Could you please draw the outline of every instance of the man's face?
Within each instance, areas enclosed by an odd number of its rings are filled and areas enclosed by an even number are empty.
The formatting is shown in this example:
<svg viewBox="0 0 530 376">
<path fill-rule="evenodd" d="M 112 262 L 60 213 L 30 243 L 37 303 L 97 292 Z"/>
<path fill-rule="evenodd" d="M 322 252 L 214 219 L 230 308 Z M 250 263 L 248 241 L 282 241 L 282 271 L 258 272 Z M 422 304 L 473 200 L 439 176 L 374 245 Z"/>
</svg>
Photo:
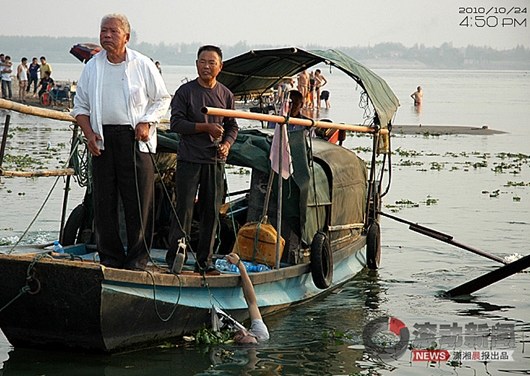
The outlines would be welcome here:
<svg viewBox="0 0 530 376">
<path fill-rule="evenodd" d="M 234 336 L 234 342 L 238 343 L 239 344 L 257 344 L 257 340 L 256 337 L 251 334 L 246 330 L 238 330 Z"/>
<path fill-rule="evenodd" d="M 216 52 L 212 51 L 202 51 L 196 63 L 197 71 L 199 76 L 202 81 L 207 82 L 211 81 L 217 77 L 221 70 L 223 65 L 219 56 Z"/>
<path fill-rule="evenodd" d="M 130 34 L 125 32 L 122 28 L 121 24 L 118 20 L 114 19 L 108 19 L 102 23 L 100 31 L 100 44 L 107 52 L 112 53 L 121 53 L 125 51 L 125 46 L 129 40 Z"/>
</svg>

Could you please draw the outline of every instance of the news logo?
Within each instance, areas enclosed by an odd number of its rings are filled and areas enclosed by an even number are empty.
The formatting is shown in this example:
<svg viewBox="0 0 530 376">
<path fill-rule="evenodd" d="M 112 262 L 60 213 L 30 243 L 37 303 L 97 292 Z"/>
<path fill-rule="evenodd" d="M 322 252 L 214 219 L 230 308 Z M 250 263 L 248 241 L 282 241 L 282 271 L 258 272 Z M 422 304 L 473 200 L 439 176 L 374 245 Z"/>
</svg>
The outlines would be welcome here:
<svg viewBox="0 0 530 376">
<path fill-rule="evenodd" d="M 406 325 L 400 320 L 394 317 L 390 317 L 384 316 L 371 321 L 366 325 L 363 331 L 363 342 L 366 349 L 375 356 L 384 360 L 393 360 L 397 359 L 403 355 L 409 346 L 410 333 Z"/>
</svg>

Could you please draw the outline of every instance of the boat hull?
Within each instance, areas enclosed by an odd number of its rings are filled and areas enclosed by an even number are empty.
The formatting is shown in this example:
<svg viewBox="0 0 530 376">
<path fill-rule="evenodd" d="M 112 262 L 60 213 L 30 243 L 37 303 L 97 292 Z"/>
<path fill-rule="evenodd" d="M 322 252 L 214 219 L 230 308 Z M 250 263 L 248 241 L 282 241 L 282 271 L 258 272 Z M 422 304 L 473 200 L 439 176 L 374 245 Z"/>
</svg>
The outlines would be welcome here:
<svg viewBox="0 0 530 376">
<path fill-rule="evenodd" d="M 137 272 L 103 267 L 94 262 L 44 257 L 35 262 L 35 254 L 0 254 L 0 267 L 3 271 L 0 275 L 0 302 L 3 308 L 0 312 L 0 327 L 11 344 L 16 347 L 69 348 L 100 352 L 115 352 L 154 346 L 193 332 L 210 323 L 210 311 L 213 304 L 226 311 L 239 321 L 247 319 L 248 313 L 238 275 L 230 274 L 203 277 L 190 272 L 176 276 L 161 269 L 147 272 Z M 271 271 L 251 274 L 262 313 L 266 315 L 306 301 L 330 291 L 351 279 L 366 265 L 364 236 L 334 253 L 334 276 L 332 285 L 326 290 L 318 289 L 313 283 L 309 264 L 302 264 Z M 24 293 L 9 304 L 25 285 L 32 290 Z M 29 284 L 26 283 L 28 274 L 32 276 Z"/>
</svg>

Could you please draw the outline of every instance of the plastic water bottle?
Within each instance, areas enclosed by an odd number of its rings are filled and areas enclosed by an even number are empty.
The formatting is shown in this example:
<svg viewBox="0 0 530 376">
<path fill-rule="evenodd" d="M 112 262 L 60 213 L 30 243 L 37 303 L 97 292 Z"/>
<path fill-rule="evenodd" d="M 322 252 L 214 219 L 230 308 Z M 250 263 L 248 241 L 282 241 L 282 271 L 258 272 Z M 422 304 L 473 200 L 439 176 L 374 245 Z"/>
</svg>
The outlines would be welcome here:
<svg viewBox="0 0 530 376">
<path fill-rule="evenodd" d="M 220 258 L 216 260 L 215 264 L 215 268 L 218 270 L 222 272 L 226 272 L 239 273 L 239 269 L 236 265 L 232 264 L 227 260 L 223 258 Z"/>
<path fill-rule="evenodd" d="M 177 252 L 172 266 L 171 271 L 174 274 L 180 274 L 182 270 L 183 266 L 185 262 L 186 246 L 185 239 L 183 238 L 179 240 Z"/>
<path fill-rule="evenodd" d="M 58 240 L 55 240 L 53 246 L 53 251 L 60 254 L 64 253 L 64 249 L 62 245 L 60 244 Z"/>
<path fill-rule="evenodd" d="M 270 269 L 271 268 L 266 265 L 262 264 L 253 264 L 249 263 L 248 265 L 246 264 L 245 263 L 248 272 L 258 272 L 269 271 Z"/>
</svg>

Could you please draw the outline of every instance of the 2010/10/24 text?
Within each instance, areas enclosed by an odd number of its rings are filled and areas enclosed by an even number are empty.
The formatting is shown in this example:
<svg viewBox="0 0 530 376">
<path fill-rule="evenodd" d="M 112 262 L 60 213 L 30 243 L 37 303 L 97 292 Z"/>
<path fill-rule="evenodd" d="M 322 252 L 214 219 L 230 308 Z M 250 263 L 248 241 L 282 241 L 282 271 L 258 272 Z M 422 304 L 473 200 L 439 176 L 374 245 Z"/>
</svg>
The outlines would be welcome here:
<svg viewBox="0 0 530 376">
<path fill-rule="evenodd" d="M 525 6 L 524 8 L 512 6 L 511 8 L 503 7 L 492 6 L 488 8 L 486 7 L 458 7 L 458 13 L 461 14 L 486 15 L 493 14 L 509 15 L 512 14 L 527 14 L 527 9 Z"/>
</svg>

